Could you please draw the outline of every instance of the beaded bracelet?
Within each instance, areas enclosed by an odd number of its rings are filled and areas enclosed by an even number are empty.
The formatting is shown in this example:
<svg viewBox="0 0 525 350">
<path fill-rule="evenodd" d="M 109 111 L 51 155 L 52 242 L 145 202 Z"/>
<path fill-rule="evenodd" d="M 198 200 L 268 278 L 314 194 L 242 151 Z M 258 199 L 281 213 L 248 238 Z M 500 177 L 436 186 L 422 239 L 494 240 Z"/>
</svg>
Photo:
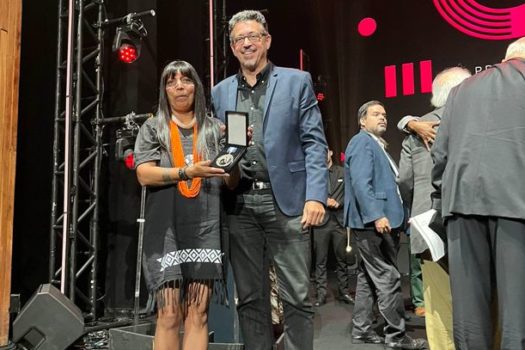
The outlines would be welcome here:
<svg viewBox="0 0 525 350">
<path fill-rule="evenodd" d="M 180 167 L 178 171 L 178 175 L 180 180 L 185 181 L 189 180 L 189 178 L 186 173 L 186 167 Z"/>
</svg>

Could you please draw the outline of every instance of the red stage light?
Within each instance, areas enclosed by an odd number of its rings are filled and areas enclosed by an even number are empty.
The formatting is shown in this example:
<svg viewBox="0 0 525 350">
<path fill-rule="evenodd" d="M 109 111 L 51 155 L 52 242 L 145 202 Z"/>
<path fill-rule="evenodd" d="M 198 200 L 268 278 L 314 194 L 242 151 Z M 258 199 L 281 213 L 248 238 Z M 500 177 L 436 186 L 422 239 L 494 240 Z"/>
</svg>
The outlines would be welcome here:
<svg viewBox="0 0 525 350">
<path fill-rule="evenodd" d="M 138 18 L 124 25 L 117 27 L 112 46 L 113 52 L 118 52 L 118 57 L 121 61 L 129 64 L 134 62 L 140 57 L 141 49 L 141 39 L 147 36 L 147 32 L 143 24 Z"/>
<path fill-rule="evenodd" d="M 138 57 L 137 51 L 136 47 L 130 44 L 126 43 L 125 43 L 120 46 L 119 51 L 119 59 L 124 62 L 129 64 L 130 63 L 134 62 Z"/>
<path fill-rule="evenodd" d="M 324 93 L 320 92 L 318 93 L 317 93 L 316 97 L 319 102 L 322 102 L 326 97 Z"/>
<path fill-rule="evenodd" d="M 125 156 L 124 161 L 124 162 L 127 168 L 133 170 L 135 165 L 134 158 L 134 153 L 131 151 Z"/>
</svg>

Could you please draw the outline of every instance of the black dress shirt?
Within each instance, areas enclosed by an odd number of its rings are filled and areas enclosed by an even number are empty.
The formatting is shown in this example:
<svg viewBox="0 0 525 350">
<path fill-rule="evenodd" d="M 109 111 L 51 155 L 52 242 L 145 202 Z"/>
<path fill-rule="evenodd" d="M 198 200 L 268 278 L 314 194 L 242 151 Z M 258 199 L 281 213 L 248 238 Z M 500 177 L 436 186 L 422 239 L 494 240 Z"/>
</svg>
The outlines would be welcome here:
<svg viewBox="0 0 525 350">
<path fill-rule="evenodd" d="M 248 112 L 249 116 L 249 123 L 253 128 L 253 133 L 251 141 L 246 153 L 239 164 L 242 178 L 245 181 L 256 181 L 269 182 L 269 177 L 264 148 L 263 131 L 264 111 L 266 92 L 271 71 L 273 67 L 272 63 L 268 63 L 264 69 L 256 76 L 256 83 L 252 86 L 250 86 L 240 71 L 238 74 L 238 86 L 236 111 Z"/>
</svg>

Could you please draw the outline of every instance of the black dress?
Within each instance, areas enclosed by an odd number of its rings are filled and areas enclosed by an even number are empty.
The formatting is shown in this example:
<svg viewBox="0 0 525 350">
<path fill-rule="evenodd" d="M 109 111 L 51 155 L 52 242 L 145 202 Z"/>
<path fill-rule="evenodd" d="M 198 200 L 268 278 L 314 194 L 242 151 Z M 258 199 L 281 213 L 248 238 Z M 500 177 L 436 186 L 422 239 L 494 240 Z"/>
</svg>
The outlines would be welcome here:
<svg viewBox="0 0 525 350">
<path fill-rule="evenodd" d="M 166 286 L 180 288 L 182 300 L 192 300 L 197 296 L 188 295 L 190 282 L 200 282 L 209 286 L 213 286 L 220 299 L 224 299 L 223 286 L 223 271 L 222 267 L 223 255 L 221 248 L 221 216 L 220 193 L 223 182 L 221 178 L 202 179 L 199 195 L 193 198 L 188 198 L 181 195 L 176 184 L 164 186 L 148 187 L 146 203 L 143 260 L 144 275 L 151 298 Z M 156 133 L 158 117 L 147 119 L 141 128 L 135 143 L 135 159 L 136 165 L 146 162 L 155 161 L 161 167 L 173 167 L 171 156 L 159 143 Z M 179 129 L 187 165 L 192 164 L 192 148 L 193 130 Z M 163 303 L 158 297 L 157 302 Z"/>
</svg>

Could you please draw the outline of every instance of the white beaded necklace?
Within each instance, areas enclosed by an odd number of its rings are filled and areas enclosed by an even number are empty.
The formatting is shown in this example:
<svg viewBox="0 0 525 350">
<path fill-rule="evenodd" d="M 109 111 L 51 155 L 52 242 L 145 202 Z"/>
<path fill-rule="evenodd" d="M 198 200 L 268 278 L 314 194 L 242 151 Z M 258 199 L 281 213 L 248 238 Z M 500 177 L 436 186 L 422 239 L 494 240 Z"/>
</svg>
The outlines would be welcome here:
<svg viewBox="0 0 525 350">
<path fill-rule="evenodd" d="M 189 129 L 193 127 L 196 121 L 196 117 L 194 116 L 190 122 L 186 123 L 184 123 L 177 118 L 173 113 L 170 118 L 180 127 L 185 129 Z"/>
</svg>

